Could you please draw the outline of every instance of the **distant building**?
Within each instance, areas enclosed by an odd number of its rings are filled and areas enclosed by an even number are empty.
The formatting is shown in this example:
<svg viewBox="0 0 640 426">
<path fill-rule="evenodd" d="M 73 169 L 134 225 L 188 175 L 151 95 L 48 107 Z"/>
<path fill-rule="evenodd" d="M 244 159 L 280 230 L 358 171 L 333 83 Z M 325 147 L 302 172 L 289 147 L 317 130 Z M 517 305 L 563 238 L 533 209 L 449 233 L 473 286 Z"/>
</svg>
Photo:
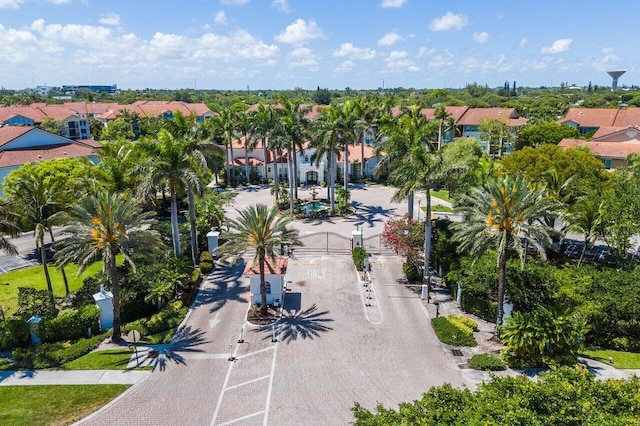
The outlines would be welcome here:
<svg viewBox="0 0 640 426">
<path fill-rule="evenodd" d="M 85 89 L 89 90 L 93 92 L 106 92 L 111 94 L 115 94 L 119 92 L 116 84 L 112 85 L 63 85 L 62 89 L 65 94 L 72 95 L 80 89 Z"/>
</svg>

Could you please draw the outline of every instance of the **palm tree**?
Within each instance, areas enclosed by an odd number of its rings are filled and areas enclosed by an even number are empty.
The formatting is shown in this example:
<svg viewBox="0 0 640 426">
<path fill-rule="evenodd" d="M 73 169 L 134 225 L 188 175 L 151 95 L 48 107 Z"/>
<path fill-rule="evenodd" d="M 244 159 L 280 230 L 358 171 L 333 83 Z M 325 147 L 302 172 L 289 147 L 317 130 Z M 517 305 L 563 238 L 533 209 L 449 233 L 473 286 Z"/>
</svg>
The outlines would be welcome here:
<svg viewBox="0 0 640 426">
<path fill-rule="evenodd" d="M 311 107 L 302 105 L 300 100 L 291 101 L 286 96 L 282 95 L 279 99 L 281 106 L 278 110 L 279 114 L 281 142 L 283 143 L 287 151 L 290 167 L 289 177 L 293 214 L 293 201 L 298 198 L 297 187 L 298 180 L 297 151 L 303 149 L 303 144 L 306 140 L 308 136 L 307 129 L 309 121 L 305 116 Z"/>
<path fill-rule="evenodd" d="M 552 229 L 537 220 L 557 209 L 556 202 L 545 196 L 543 189 L 530 187 L 521 176 L 515 179 L 507 176 L 492 179 L 483 187 L 473 188 L 470 193 L 461 199 L 461 207 L 455 210 L 465 215 L 465 221 L 453 225 L 454 229 L 453 240 L 460 243 L 459 250 L 468 251 L 479 258 L 490 247 L 496 247 L 498 252 L 498 268 L 499 274 L 497 296 L 498 306 L 494 336 L 498 339 L 498 328 L 502 323 L 504 312 L 503 308 L 506 280 L 506 270 L 508 250 L 512 245 L 523 263 L 526 251 L 521 242 L 522 238 L 537 251 L 542 258 L 546 258 L 545 247 L 550 245 Z"/>
<path fill-rule="evenodd" d="M 439 125 L 438 130 L 438 136 L 437 149 L 439 150 L 442 148 L 443 138 L 444 137 L 443 132 L 444 127 L 447 122 L 451 128 L 453 125 L 453 119 L 444 106 L 445 105 L 439 105 L 434 112 L 434 119 L 437 120 Z"/>
<path fill-rule="evenodd" d="M 292 216 L 282 216 L 278 214 L 277 206 L 268 207 L 261 204 L 251 206 L 240 212 L 240 217 L 230 222 L 231 231 L 227 236 L 227 241 L 219 248 L 221 257 L 235 263 L 250 248 L 255 250 L 255 255 L 253 261 L 259 263 L 261 302 L 261 314 L 265 315 L 267 311 L 265 274 L 265 261 L 269 259 L 274 261 L 282 245 L 300 245 L 298 238 L 298 230 L 286 228 L 292 220 Z"/>
<path fill-rule="evenodd" d="M 252 145 L 255 148 L 258 139 L 261 139 L 264 159 L 264 163 L 263 176 L 266 181 L 268 178 L 268 161 L 268 146 L 267 141 L 270 140 L 276 126 L 277 119 L 276 112 L 272 106 L 259 103 L 257 109 L 251 113 L 249 118 L 250 132 L 254 141 Z M 276 168 L 277 164 L 275 163 L 276 159 L 274 153 L 274 184 L 277 189 L 277 184 L 278 174 Z"/>
<path fill-rule="evenodd" d="M 316 149 L 310 160 L 318 166 L 323 158 L 327 157 L 328 165 L 328 183 L 327 188 L 329 193 L 328 197 L 331 203 L 331 215 L 335 215 L 335 198 L 336 166 L 337 149 L 340 143 L 340 139 L 342 132 L 342 109 L 339 107 L 329 107 L 323 109 L 320 119 L 315 123 L 314 130 L 315 135 L 313 144 Z"/>
<path fill-rule="evenodd" d="M 159 278 L 155 281 L 154 281 L 149 291 L 144 298 L 145 302 L 150 303 L 155 303 L 158 310 L 160 310 L 165 302 L 171 299 L 174 292 L 173 288 L 171 283 L 165 281 L 161 278 Z"/>
<path fill-rule="evenodd" d="M 157 141 L 151 140 L 144 140 L 139 143 L 141 149 L 148 154 L 148 161 L 145 167 L 146 175 L 142 188 L 143 193 L 155 196 L 157 187 L 167 184 L 171 199 L 171 219 L 174 255 L 179 256 L 181 251 L 178 223 L 178 208 L 177 195 L 180 188 L 184 186 L 192 188 L 197 192 L 202 191 L 203 184 L 196 171 L 192 157 L 194 150 L 191 142 L 178 139 L 166 129 L 161 129 L 158 135 Z M 194 205 L 193 195 L 190 193 L 189 205 Z"/>
<path fill-rule="evenodd" d="M 53 301 L 54 295 L 49 271 L 44 239 L 48 230 L 54 243 L 52 225 L 65 209 L 60 200 L 65 198 L 65 191 L 52 176 L 45 177 L 34 174 L 27 178 L 17 180 L 7 191 L 8 201 L 15 209 L 14 213 L 34 227 L 34 236 L 36 240 L 36 246 L 39 250 L 48 290 Z M 61 268 L 65 286 L 66 295 L 69 296 L 69 287 L 64 268 Z"/>
<path fill-rule="evenodd" d="M 235 128 L 239 133 L 240 137 L 237 139 L 240 141 L 244 140 L 244 149 L 245 171 L 245 182 L 250 182 L 250 168 L 248 156 L 250 146 L 249 133 L 251 129 L 251 124 L 248 116 L 245 111 L 236 113 L 236 119 Z"/>
<path fill-rule="evenodd" d="M 205 153 L 215 149 L 215 145 L 208 141 L 208 135 L 206 130 L 197 125 L 195 113 L 191 113 L 188 117 L 176 110 L 173 120 L 165 122 L 166 129 L 167 127 L 174 137 L 181 141 L 184 147 L 186 156 L 190 158 L 194 171 L 207 169 L 208 158 Z M 197 180 L 187 179 L 185 182 L 187 186 L 190 229 L 191 249 L 193 265 L 196 266 L 199 261 L 195 203 L 195 194 L 201 195 L 203 188 L 202 180 Z"/>
<path fill-rule="evenodd" d="M 582 197 L 568 210 L 564 216 L 565 221 L 569 223 L 565 230 L 572 232 L 578 232 L 584 235 L 584 244 L 577 267 L 581 266 L 587 247 L 593 245 L 598 237 L 603 235 L 604 231 L 603 210 L 603 202 L 597 200 L 596 196 L 592 195 Z"/>
<path fill-rule="evenodd" d="M 408 154 L 415 146 L 423 146 L 426 153 L 434 150 L 429 142 L 434 131 L 433 126 L 429 124 L 417 105 L 407 108 L 403 108 L 403 114 L 396 120 L 392 121 L 385 126 L 383 130 L 387 137 L 385 141 L 381 143 L 381 149 L 387 154 L 379 164 L 376 169 L 376 174 L 380 174 L 390 169 L 392 170 L 406 162 L 409 159 Z M 403 193 L 404 199 L 408 199 L 408 217 L 413 220 L 414 191 Z M 397 182 L 402 184 L 402 180 Z"/>
<path fill-rule="evenodd" d="M 136 184 L 135 177 L 136 167 L 132 148 L 130 142 L 118 141 L 103 143 L 103 146 L 99 153 L 100 161 L 96 166 L 101 170 L 105 172 L 108 185 L 111 191 L 126 193 L 131 193 Z"/>
<path fill-rule="evenodd" d="M 220 137 L 224 141 L 226 153 L 226 185 L 233 185 L 232 168 L 234 164 L 233 152 L 233 148 L 232 146 L 236 128 L 236 114 L 231 107 L 224 107 L 217 111 L 218 115 L 211 119 L 211 129 L 214 134 Z"/>
<path fill-rule="evenodd" d="M 17 237 L 20 233 L 20 229 L 13 221 L 9 219 L 9 214 L 5 211 L 7 206 L 3 204 L 0 210 L 0 251 L 1 251 L 8 255 L 14 256 L 18 254 L 18 251 L 16 247 L 11 241 L 6 238 L 7 234 L 10 237 Z"/>
<path fill-rule="evenodd" d="M 135 272 L 135 266 L 131 257 L 132 251 L 147 253 L 158 253 L 161 249 L 161 241 L 157 232 L 147 229 L 151 213 L 140 211 L 132 199 L 125 199 L 120 193 L 109 193 L 103 191 L 94 196 L 87 197 L 74 206 L 64 221 L 65 227 L 61 233 L 67 237 L 58 241 L 56 257 L 59 265 L 64 265 L 70 262 L 77 263 L 79 275 L 94 261 L 102 259 L 104 270 L 107 274 L 113 295 L 114 316 L 112 341 L 116 342 L 121 340 L 120 299 L 120 285 L 116 262 L 116 256 L 120 253 Z"/>
</svg>

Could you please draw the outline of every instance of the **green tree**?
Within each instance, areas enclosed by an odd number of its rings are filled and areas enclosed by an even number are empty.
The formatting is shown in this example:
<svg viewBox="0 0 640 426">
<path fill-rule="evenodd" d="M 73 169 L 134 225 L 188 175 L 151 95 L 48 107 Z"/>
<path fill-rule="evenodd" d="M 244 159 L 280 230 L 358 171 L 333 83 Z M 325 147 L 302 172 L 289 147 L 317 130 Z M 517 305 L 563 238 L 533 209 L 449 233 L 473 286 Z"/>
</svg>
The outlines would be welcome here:
<svg viewBox="0 0 640 426">
<path fill-rule="evenodd" d="M 214 136 L 222 139 L 225 149 L 226 181 L 226 185 L 231 185 L 235 182 L 232 177 L 232 170 L 234 163 L 232 143 L 235 137 L 236 125 L 236 112 L 230 107 L 225 107 L 217 110 L 218 115 L 210 120 L 210 127 Z"/>
<path fill-rule="evenodd" d="M 7 237 L 17 237 L 20 233 L 20 229 L 15 222 L 9 213 L 9 206 L 5 203 L 0 204 L 0 251 L 1 251 L 8 255 L 14 256 L 18 254 L 18 251 L 16 247 Z"/>
<path fill-rule="evenodd" d="M 276 199 L 279 198 L 277 193 L 279 177 L 277 171 L 276 138 L 276 128 L 278 120 L 276 110 L 271 106 L 260 103 L 255 111 L 252 112 L 249 117 L 250 131 L 253 141 L 252 145 L 255 147 L 259 139 L 262 145 L 264 161 L 263 177 L 265 181 L 268 179 L 268 151 L 272 150 L 272 156 L 274 176 L 274 188 L 276 188 Z"/>
<path fill-rule="evenodd" d="M 479 130 L 482 138 L 487 144 L 487 154 L 493 156 L 502 156 L 504 152 L 504 147 L 505 143 L 511 142 L 513 138 L 512 131 L 507 124 L 506 119 L 496 118 L 485 118 L 480 121 Z"/>
<path fill-rule="evenodd" d="M 594 245 L 596 240 L 604 235 L 605 230 L 603 226 L 603 202 L 598 200 L 596 194 L 592 194 L 589 196 L 584 196 L 577 200 L 577 202 L 567 210 L 563 217 L 567 224 L 566 231 L 581 233 L 584 237 L 584 244 L 577 267 L 581 265 L 587 248 Z"/>
<path fill-rule="evenodd" d="M 162 245 L 157 232 L 147 229 L 151 215 L 140 210 L 131 199 L 126 199 L 120 194 L 103 191 L 94 196 L 86 197 L 73 207 L 64 221 L 65 226 L 61 234 L 67 237 L 56 242 L 57 250 L 56 257 L 59 265 L 64 265 L 70 262 L 78 263 L 78 273 L 80 274 L 94 261 L 101 259 L 110 283 L 113 296 L 114 319 L 112 341 L 117 342 L 121 340 L 120 298 L 120 284 L 118 271 L 116 265 L 116 256 L 120 253 L 135 273 L 135 266 L 131 257 L 133 252 L 152 255 L 161 252 Z"/>
<path fill-rule="evenodd" d="M 472 189 L 468 195 L 462 197 L 458 211 L 467 217 L 465 221 L 453 225 L 454 231 L 453 239 L 460 243 L 459 250 L 468 252 L 479 257 L 489 248 L 496 247 L 498 252 L 498 269 L 499 273 L 497 297 L 498 304 L 495 334 L 498 338 L 498 326 L 502 323 L 504 311 L 504 297 L 506 282 L 506 267 L 509 247 L 513 246 L 523 263 L 527 251 L 521 242 L 522 238 L 537 251 L 541 257 L 545 258 L 544 248 L 550 245 L 552 230 L 536 220 L 557 209 L 555 203 L 546 197 L 542 189 L 530 187 L 522 177 L 514 179 L 508 176 L 488 181 L 486 187 Z"/>
<path fill-rule="evenodd" d="M 229 224 L 231 232 L 226 235 L 227 241 L 218 249 L 222 259 L 228 259 L 233 263 L 237 262 L 250 248 L 255 250 L 254 262 L 258 261 L 260 274 L 261 312 L 264 316 L 267 312 L 265 272 L 265 263 L 267 259 L 274 261 L 282 245 L 300 245 L 298 238 L 298 231 L 287 227 L 292 220 L 292 216 L 279 216 L 277 206 L 269 207 L 259 204 L 240 211 L 240 217 L 235 220 L 231 220 Z"/>
<path fill-rule="evenodd" d="M 114 120 L 108 122 L 106 127 L 102 133 L 102 140 L 111 141 L 131 141 L 135 139 L 135 135 L 131 127 L 131 123 L 127 121 L 124 117 L 119 117 Z"/>
<path fill-rule="evenodd" d="M 342 131 L 342 116 L 340 107 L 328 107 L 323 109 L 321 117 L 314 123 L 314 132 L 313 145 L 316 150 L 310 159 L 318 166 L 325 157 L 327 159 L 328 181 L 328 197 L 331 203 L 331 214 L 335 216 L 335 189 L 337 166 L 337 152 Z"/>
<path fill-rule="evenodd" d="M 9 204 L 13 206 L 15 215 L 28 223 L 29 228 L 34 230 L 34 237 L 36 241 L 36 246 L 39 250 L 44 273 L 49 293 L 52 301 L 54 300 L 54 295 L 48 265 L 45 243 L 45 236 L 48 231 L 54 243 L 52 228 L 62 213 L 69 206 L 62 203 L 66 198 L 64 194 L 66 190 L 51 176 L 44 177 L 33 174 L 30 178 L 16 180 L 7 193 Z M 69 287 L 64 268 L 61 268 L 65 286 L 65 295 L 69 296 Z"/>
<path fill-rule="evenodd" d="M 143 192 L 155 197 L 157 188 L 166 185 L 169 191 L 171 200 L 171 213 L 172 235 L 174 253 L 177 257 L 181 254 L 180 237 L 178 225 L 178 193 L 181 188 L 196 188 L 197 193 L 201 191 L 203 184 L 196 170 L 192 159 L 193 147 L 189 142 L 172 135 L 167 129 L 163 129 L 159 132 L 157 140 L 146 139 L 138 143 L 140 147 L 147 155 L 147 162 L 145 166 L 146 176 L 143 185 Z M 190 206 L 195 204 L 190 195 Z"/>
<path fill-rule="evenodd" d="M 55 118 L 48 116 L 43 119 L 39 126 L 41 129 L 54 134 L 62 136 L 67 136 L 67 126 L 65 120 L 56 120 Z"/>
<path fill-rule="evenodd" d="M 303 144 L 308 140 L 308 131 L 309 121 L 305 116 L 310 110 L 310 106 L 302 104 L 302 100 L 291 100 L 281 95 L 280 99 L 278 134 L 281 143 L 284 149 L 286 149 L 289 167 L 289 182 L 291 202 L 291 211 L 293 214 L 293 201 L 298 198 L 297 190 L 298 180 L 297 152 L 303 149 Z"/>
<path fill-rule="evenodd" d="M 165 281 L 161 278 L 158 278 L 152 285 L 144 299 L 148 303 L 155 303 L 158 310 L 162 308 L 163 304 L 170 300 L 173 295 L 173 288 L 172 283 Z"/>
<path fill-rule="evenodd" d="M 561 125 L 554 122 L 540 122 L 534 124 L 528 125 L 522 128 L 519 133 L 517 139 L 517 149 L 520 149 L 525 146 L 535 147 L 539 147 L 545 144 L 558 144 L 563 138 L 580 139 L 580 132 L 575 128 L 565 125 Z"/>
</svg>

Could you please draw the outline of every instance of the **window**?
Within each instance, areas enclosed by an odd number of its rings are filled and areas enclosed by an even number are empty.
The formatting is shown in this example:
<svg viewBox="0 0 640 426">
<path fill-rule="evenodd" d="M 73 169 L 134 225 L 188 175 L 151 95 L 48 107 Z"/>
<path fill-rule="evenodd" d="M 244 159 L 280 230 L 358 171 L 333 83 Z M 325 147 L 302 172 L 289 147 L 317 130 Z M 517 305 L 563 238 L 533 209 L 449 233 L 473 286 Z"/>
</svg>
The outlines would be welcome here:
<svg viewBox="0 0 640 426">
<path fill-rule="evenodd" d="M 609 170 L 611 169 L 612 164 L 612 160 L 610 159 L 603 159 L 602 162 L 603 160 L 606 169 Z"/>
<path fill-rule="evenodd" d="M 266 282 L 266 294 L 271 294 L 271 284 L 268 282 Z"/>
<path fill-rule="evenodd" d="M 271 167 L 268 167 L 267 169 L 269 174 L 271 171 Z"/>
</svg>

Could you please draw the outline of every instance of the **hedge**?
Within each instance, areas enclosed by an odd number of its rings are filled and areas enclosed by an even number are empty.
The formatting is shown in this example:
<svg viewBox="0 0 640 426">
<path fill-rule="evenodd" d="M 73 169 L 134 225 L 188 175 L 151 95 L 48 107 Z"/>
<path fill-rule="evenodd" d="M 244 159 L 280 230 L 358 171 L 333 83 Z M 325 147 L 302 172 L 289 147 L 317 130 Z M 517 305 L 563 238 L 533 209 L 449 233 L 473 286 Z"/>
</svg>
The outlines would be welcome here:
<svg viewBox="0 0 640 426">
<path fill-rule="evenodd" d="M 455 346 L 476 346 L 477 343 L 472 334 L 469 333 L 448 320 L 446 317 L 438 317 L 431 320 L 432 325 L 435 332 L 440 341 L 443 343 Z"/>
<path fill-rule="evenodd" d="M 83 337 L 88 337 L 88 331 L 89 327 L 94 333 L 100 331 L 99 324 L 100 309 L 95 305 L 87 305 L 78 310 L 67 311 L 54 318 L 45 318 L 41 323 L 39 329 L 39 336 L 43 342 L 48 343 L 79 339 Z"/>
<path fill-rule="evenodd" d="M 362 270 L 364 266 L 364 259 L 368 257 L 369 256 L 365 249 L 359 246 L 357 246 L 352 249 L 352 259 L 356 268 L 358 271 L 362 271 Z"/>
<path fill-rule="evenodd" d="M 21 368 L 32 369 L 39 369 L 57 367 L 83 356 L 97 348 L 103 340 L 109 336 L 109 333 L 103 333 L 90 338 L 80 339 L 73 343 L 64 343 L 60 342 L 54 343 L 46 343 L 37 346 L 24 349 L 19 347 L 12 352 L 13 357 Z"/>
<path fill-rule="evenodd" d="M 500 371 L 504 370 L 508 367 L 505 362 L 498 358 L 489 354 L 476 354 L 471 357 L 468 361 L 469 367 L 476 370 L 485 371 Z"/>
<path fill-rule="evenodd" d="M 10 319 L 0 323 L 0 350 L 4 351 L 13 349 L 17 347 L 25 347 L 29 345 L 30 341 L 30 327 L 24 319 Z"/>
<path fill-rule="evenodd" d="M 141 319 L 127 324 L 123 326 L 123 335 L 134 329 L 140 332 L 144 336 L 152 335 L 178 326 L 182 321 L 188 309 L 180 300 L 175 302 L 171 303 L 165 308 L 148 319 Z"/>
</svg>

